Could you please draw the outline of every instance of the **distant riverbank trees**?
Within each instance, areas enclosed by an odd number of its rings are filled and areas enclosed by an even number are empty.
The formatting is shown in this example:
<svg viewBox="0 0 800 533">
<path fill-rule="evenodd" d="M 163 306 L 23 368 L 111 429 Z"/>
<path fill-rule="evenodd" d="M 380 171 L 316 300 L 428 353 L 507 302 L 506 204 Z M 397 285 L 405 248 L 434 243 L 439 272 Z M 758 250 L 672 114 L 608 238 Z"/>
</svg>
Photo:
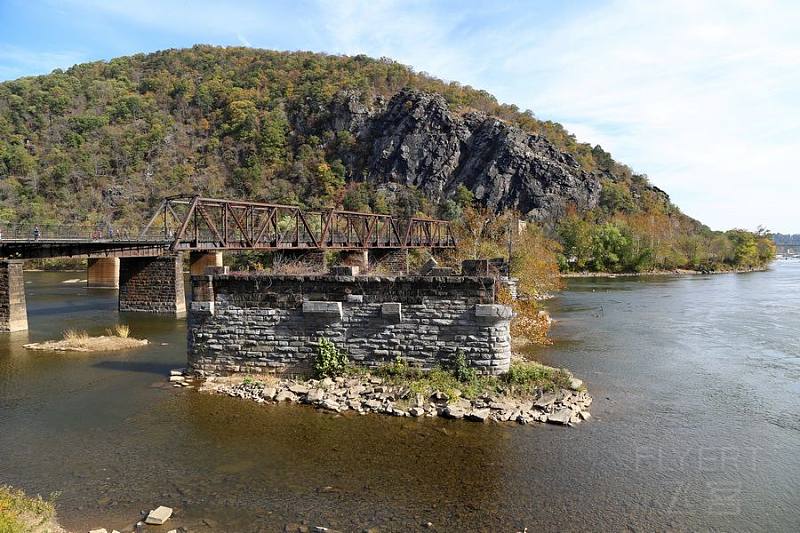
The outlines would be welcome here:
<svg viewBox="0 0 800 533">
<path fill-rule="evenodd" d="M 605 220 L 595 212 L 582 215 L 572 213 L 563 219 L 556 229 L 557 237 L 564 249 L 558 259 L 561 272 L 643 272 L 660 270 L 688 269 L 702 271 L 763 268 L 775 258 L 776 250 L 772 237 L 766 230 L 751 231 L 736 229 L 724 232 L 713 231 L 704 226 L 686 227 L 686 219 L 653 212 L 631 214 L 617 213 Z"/>
</svg>

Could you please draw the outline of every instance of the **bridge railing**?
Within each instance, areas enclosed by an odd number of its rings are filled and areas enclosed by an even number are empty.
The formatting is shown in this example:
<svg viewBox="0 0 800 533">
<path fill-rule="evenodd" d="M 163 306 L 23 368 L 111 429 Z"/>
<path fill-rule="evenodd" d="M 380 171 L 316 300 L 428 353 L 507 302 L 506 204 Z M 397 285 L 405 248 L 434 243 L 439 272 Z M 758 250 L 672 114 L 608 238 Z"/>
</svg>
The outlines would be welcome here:
<svg viewBox="0 0 800 533">
<path fill-rule="evenodd" d="M 39 241 L 91 241 L 106 242 L 163 241 L 167 240 L 161 232 L 151 231 L 143 234 L 137 229 L 104 225 L 82 224 L 58 224 L 14 223 L 0 220 L 0 241 L 34 242 Z"/>
</svg>

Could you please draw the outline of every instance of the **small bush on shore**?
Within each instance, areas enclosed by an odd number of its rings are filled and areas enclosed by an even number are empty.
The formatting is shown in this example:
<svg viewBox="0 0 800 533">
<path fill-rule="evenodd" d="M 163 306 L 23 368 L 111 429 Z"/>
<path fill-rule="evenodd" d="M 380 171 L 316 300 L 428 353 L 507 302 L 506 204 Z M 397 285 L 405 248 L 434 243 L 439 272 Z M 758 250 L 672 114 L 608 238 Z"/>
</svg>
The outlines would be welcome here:
<svg viewBox="0 0 800 533">
<path fill-rule="evenodd" d="M 459 381 L 463 383 L 468 383 L 474 381 L 477 377 L 477 373 L 474 368 L 471 367 L 467 361 L 463 350 L 458 349 L 452 364 L 451 371 L 454 377 Z"/>
<path fill-rule="evenodd" d="M 379 373 L 387 377 L 396 377 L 394 376 L 408 377 L 412 371 L 416 372 L 418 369 L 411 367 L 406 360 L 398 356 L 393 362 L 382 365 L 379 369 Z"/>
<path fill-rule="evenodd" d="M 55 523 L 55 508 L 52 502 L 43 499 L 39 496 L 32 498 L 28 497 L 20 490 L 7 486 L 0 486 L 0 533 L 42 532 L 59 533 L 65 531 Z"/>
</svg>

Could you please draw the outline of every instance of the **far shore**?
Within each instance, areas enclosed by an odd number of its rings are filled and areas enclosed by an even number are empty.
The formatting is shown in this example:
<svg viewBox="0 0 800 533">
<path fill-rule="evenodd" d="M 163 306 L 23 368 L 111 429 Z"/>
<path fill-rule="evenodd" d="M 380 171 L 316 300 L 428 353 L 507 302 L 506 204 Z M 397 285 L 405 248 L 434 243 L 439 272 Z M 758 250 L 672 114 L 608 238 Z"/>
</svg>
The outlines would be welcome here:
<svg viewBox="0 0 800 533">
<path fill-rule="evenodd" d="M 741 273 L 762 272 L 769 271 L 769 266 L 764 267 L 747 269 L 737 269 L 710 271 L 700 271 L 688 269 L 659 270 L 639 272 L 595 272 L 589 271 L 560 273 L 559 276 L 566 279 L 573 278 L 605 278 L 628 277 L 672 276 L 685 276 Z M 63 272 L 61 273 L 85 272 L 85 269 L 51 269 L 25 268 L 24 272 Z M 190 273 L 187 269 L 184 274 Z"/>
<path fill-rule="evenodd" d="M 672 276 L 684 276 L 707 275 L 763 272 L 768 271 L 769 267 L 760 267 L 762 268 L 721 270 L 713 271 L 701 271 L 685 269 L 663 270 L 640 272 L 622 272 L 618 273 L 606 272 L 577 272 L 561 273 L 559 277 L 566 278 L 605 278 L 628 277 Z"/>
</svg>

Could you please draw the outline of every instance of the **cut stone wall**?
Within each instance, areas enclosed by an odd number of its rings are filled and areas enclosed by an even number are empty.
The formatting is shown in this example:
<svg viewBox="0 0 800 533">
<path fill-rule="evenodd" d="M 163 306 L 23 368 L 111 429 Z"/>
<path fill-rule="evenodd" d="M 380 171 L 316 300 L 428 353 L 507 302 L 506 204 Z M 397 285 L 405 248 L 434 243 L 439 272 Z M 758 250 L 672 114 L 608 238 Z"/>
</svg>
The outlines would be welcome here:
<svg viewBox="0 0 800 533">
<path fill-rule="evenodd" d="M 186 307 L 182 266 L 182 258 L 180 254 L 175 254 L 155 257 L 139 257 L 121 258 L 120 263 L 119 288 L 119 310 L 158 313 L 165 313 L 179 315 L 185 314 Z"/>
<path fill-rule="evenodd" d="M 24 260 L 0 260 L 0 331 L 5 332 L 21 331 L 28 329 L 23 269 Z"/>
<path fill-rule="evenodd" d="M 510 361 L 509 306 L 494 304 L 495 280 L 489 277 L 351 276 L 280 276 L 250 273 L 192 277 L 193 298 L 189 314 L 188 346 L 190 367 L 195 371 L 209 374 L 243 372 L 276 372 L 309 373 L 320 337 L 326 337 L 347 352 L 351 361 L 368 366 L 375 366 L 402 357 L 410 363 L 429 369 L 447 363 L 461 350 L 471 365 L 482 373 L 497 374 L 507 371 Z"/>
</svg>

